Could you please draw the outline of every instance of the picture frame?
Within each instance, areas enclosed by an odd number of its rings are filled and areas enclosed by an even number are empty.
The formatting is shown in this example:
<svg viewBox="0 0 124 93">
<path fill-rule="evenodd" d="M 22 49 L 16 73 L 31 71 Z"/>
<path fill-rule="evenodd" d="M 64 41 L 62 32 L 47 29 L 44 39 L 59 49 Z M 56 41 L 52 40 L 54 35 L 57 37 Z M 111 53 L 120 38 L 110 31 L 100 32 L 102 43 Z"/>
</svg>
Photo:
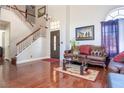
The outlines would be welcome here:
<svg viewBox="0 0 124 93">
<path fill-rule="evenodd" d="M 76 37 L 75 35 L 77 41 L 84 40 L 94 40 L 94 25 L 90 25 L 90 26 L 79 27 L 75 29 L 76 33 Z"/>
<path fill-rule="evenodd" d="M 38 18 L 39 18 L 46 14 L 46 6 L 44 6 L 38 9 Z"/>
<path fill-rule="evenodd" d="M 37 8 L 33 5 L 26 5 L 26 15 L 25 16 L 27 21 L 31 23 L 35 23 L 35 8 Z"/>
</svg>

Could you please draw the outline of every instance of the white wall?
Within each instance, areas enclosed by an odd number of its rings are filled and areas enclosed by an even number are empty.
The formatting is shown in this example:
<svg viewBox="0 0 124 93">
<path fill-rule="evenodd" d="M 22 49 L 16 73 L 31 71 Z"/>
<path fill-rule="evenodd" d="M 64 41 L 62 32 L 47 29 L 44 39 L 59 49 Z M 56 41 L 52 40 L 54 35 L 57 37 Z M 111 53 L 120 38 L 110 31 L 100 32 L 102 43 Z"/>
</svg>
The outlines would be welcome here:
<svg viewBox="0 0 124 93">
<path fill-rule="evenodd" d="M 69 41 L 74 38 L 75 38 L 75 28 L 85 26 L 94 25 L 95 27 L 95 38 L 96 39 L 92 40 L 79 41 L 79 45 L 83 44 L 100 45 L 101 45 L 101 24 L 100 22 L 105 20 L 105 18 L 110 11 L 114 9 L 123 6 L 113 5 L 78 5 L 64 6 L 50 5 L 52 6 L 48 6 L 48 13 L 51 17 L 60 21 L 60 43 L 62 40 L 63 44 L 62 43 L 60 47 L 60 52 L 61 60 L 63 57 L 63 53 L 65 49 L 69 49 L 70 47 L 70 43 Z M 124 50 L 122 40 L 123 42 L 124 38 L 122 38 L 122 36 L 124 33 L 124 32 L 121 31 L 119 34 L 121 35 L 120 42 L 121 42 L 120 45 L 121 48 L 120 51 Z M 51 54 L 50 53 L 50 47 L 48 47 L 47 55 Z M 51 38 L 47 37 L 48 41 L 48 45 L 50 45 L 50 39 Z M 121 29 L 123 27 L 122 25 Z"/>
<path fill-rule="evenodd" d="M 57 20 L 60 21 L 60 55 L 60 59 L 63 59 L 63 55 L 66 45 L 66 6 L 64 5 L 49 5 L 48 8 L 48 12 L 49 16 L 51 16 L 53 20 Z M 50 33 L 48 33 L 49 35 L 48 39 L 47 37 L 48 41 L 48 46 L 49 44 L 48 48 L 49 52 L 48 50 L 47 53 L 48 57 L 50 54 L 50 40 L 49 36 L 50 38 Z M 62 41 L 64 43 L 61 44 Z"/>
<path fill-rule="evenodd" d="M 32 32 L 31 29 L 28 28 L 22 20 L 21 22 L 21 18 L 20 20 L 17 15 L 14 14 L 14 12 L 8 10 L 2 9 L 1 10 L 1 15 L 0 19 L 5 21 L 10 22 L 10 45 L 11 53 L 10 53 L 12 58 L 13 57 L 14 57 L 16 53 L 16 43 Z"/>
<path fill-rule="evenodd" d="M 1 25 L 0 23 L 0 30 L 3 30 L 7 27 L 5 25 Z M 1 23 L 1 19 L 0 21 Z"/>
<path fill-rule="evenodd" d="M 65 49 L 69 49 L 70 47 L 70 43 L 69 41 L 75 37 L 75 28 L 84 26 L 93 25 L 95 26 L 95 39 L 93 40 L 79 41 L 80 46 L 82 44 L 83 44 L 101 45 L 101 26 L 100 22 L 104 20 L 106 16 L 111 10 L 115 8 L 119 7 L 121 6 L 108 5 L 110 6 L 104 5 L 98 5 L 100 6 L 94 5 L 76 5 L 66 6 L 58 5 L 60 6 L 54 5 L 50 5 L 52 6 L 48 6 L 48 12 L 49 16 L 50 16 L 54 19 L 56 19 L 60 21 L 60 43 L 62 40 L 63 44 L 61 44 L 60 48 L 60 52 L 61 60 L 63 57 L 63 53 Z M 50 51 L 47 51 L 48 55 L 50 54 Z M 48 42 L 50 42 L 50 38 L 48 38 Z M 50 50 L 49 46 L 48 49 L 49 50 Z M 50 43 L 47 44 L 50 45 Z"/>
<path fill-rule="evenodd" d="M 10 50 L 11 54 L 10 52 L 11 57 L 14 57 L 16 54 L 16 43 L 23 39 L 25 37 L 32 33 L 34 30 L 39 28 L 41 26 L 39 25 L 45 26 L 45 22 L 44 22 L 43 18 L 37 18 L 36 16 L 36 23 L 32 29 L 30 28 L 32 27 L 27 26 L 23 19 L 17 15 L 13 12 L 8 10 L 2 9 L 1 12 L 0 19 L 6 21 L 10 23 L 10 48 L 11 52 Z M 44 29 L 44 27 L 40 30 L 43 32 L 41 36 L 46 36 L 46 29 Z M 22 6 L 18 6 L 18 8 L 20 8 L 24 9 L 26 7 Z M 37 6 L 36 9 L 36 15 L 37 13 L 37 9 L 41 7 L 42 6 Z M 46 52 L 42 52 L 42 55 L 40 55 L 41 58 L 42 56 L 43 55 L 47 53 Z M 45 48 L 47 46 L 45 42 L 44 44 Z M 44 41 L 47 39 L 45 38 L 43 39 L 41 40 Z M 36 50 L 31 50 L 34 51 Z M 43 47 L 42 48 L 43 50 Z M 22 58 L 23 60 L 23 57 Z"/>
<path fill-rule="evenodd" d="M 63 59 L 63 54 L 65 49 L 69 49 L 69 45 L 70 45 L 69 41 L 75 36 L 75 28 L 78 27 L 90 25 L 95 25 L 95 38 L 94 40 L 80 41 L 80 44 L 87 44 L 100 45 L 101 43 L 101 26 L 100 22 L 104 20 L 106 15 L 113 9 L 120 6 L 109 5 L 111 6 L 91 6 L 85 5 L 75 6 L 57 5 L 49 5 L 48 8 L 48 12 L 49 16 L 51 16 L 54 21 L 54 19 L 60 21 L 60 42 L 64 42 L 60 45 L 60 59 Z M 11 56 L 14 56 L 16 52 L 16 48 L 15 46 L 17 42 L 32 32 L 32 30 L 26 26 L 24 22 L 20 19 L 19 19 L 17 15 L 16 15 L 12 12 L 7 10 L 3 10 L 2 8 L 1 15 L 0 19 L 2 19 L 6 21 L 10 22 L 10 29 L 11 33 L 10 38 L 11 42 L 10 47 L 11 45 Z M 44 47 L 41 48 L 45 51 L 43 51 L 40 57 L 45 56 L 50 56 L 50 34 L 49 29 L 48 29 L 46 37 L 40 41 L 46 42 L 44 44 L 43 43 Z M 35 26 L 36 28 L 40 25 L 45 25 L 42 23 L 45 23 L 42 18 L 38 18 L 37 21 L 37 25 Z M 37 9 L 41 6 L 39 6 L 35 8 L 37 8 Z M 26 59 L 22 57 L 21 59 L 25 59 L 24 60 Z M 29 58 L 29 55 L 28 57 L 25 58 Z M 8 15 L 9 13 L 9 17 Z M 42 44 L 40 45 L 42 46 Z M 43 30 L 44 32 L 44 29 Z M 45 47 L 45 50 L 44 48 Z M 32 53 L 33 55 L 33 52 Z M 35 55 L 34 56 L 35 58 Z"/>
<path fill-rule="evenodd" d="M 10 31 L 10 27 L 9 23 L 8 23 L 4 21 L 0 21 L 2 24 L 4 24 L 4 25 L 0 25 L 1 28 L 3 26 L 5 28 L 1 30 L 0 31 L 0 46 L 4 47 L 3 48 L 3 52 L 5 60 L 6 59 L 10 59 L 10 48 L 9 50 L 10 46 L 9 48 L 10 42 L 9 43 L 10 39 L 10 35 L 9 33 Z"/>
<path fill-rule="evenodd" d="M 119 20 L 119 52 L 120 52 L 124 51 L 124 19 L 120 19 L 122 20 Z"/>
<path fill-rule="evenodd" d="M 2 33 L 3 33 L 0 29 L 0 45 L 2 48 Z"/>
<path fill-rule="evenodd" d="M 7 24 L 6 26 L 5 33 L 5 37 L 4 42 L 5 40 L 4 45 L 5 57 L 5 59 L 10 59 L 10 24 Z"/>
<path fill-rule="evenodd" d="M 23 63 L 27 61 L 27 60 L 31 60 L 39 58 L 45 58 L 46 56 L 46 46 L 45 48 L 46 39 L 43 37 L 41 37 L 34 42 L 28 47 L 18 55 L 17 56 L 17 64 Z"/>
<path fill-rule="evenodd" d="M 100 23 L 102 20 L 103 22 L 106 16 L 111 10 L 115 8 L 119 7 L 121 6 L 108 5 L 110 6 L 104 5 L 98 5 L 100 6 L 94 5 L 95 6 L 91 5 L 90 6 L 88 5 L 83 5 L 81 6 L 70 6 L 70 39 L 73 39 L 75 36 L 75 28 L 85 26 L 94 25 L 95 27 L 95 39 L 93 40 L 88 40 L 80 41 L 79 44 L 86 44 L 97 45 L 101 45 L 101 25 Z"/>
</svg>

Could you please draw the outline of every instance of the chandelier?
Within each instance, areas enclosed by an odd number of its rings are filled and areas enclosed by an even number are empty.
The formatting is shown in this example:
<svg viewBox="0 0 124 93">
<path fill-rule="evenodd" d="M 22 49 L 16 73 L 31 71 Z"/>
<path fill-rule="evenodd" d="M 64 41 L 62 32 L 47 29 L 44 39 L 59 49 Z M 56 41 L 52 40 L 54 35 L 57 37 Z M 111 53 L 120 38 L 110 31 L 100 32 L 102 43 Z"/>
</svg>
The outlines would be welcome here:
<svg viewBox="0 0 124 93">
<path fill-rule="evenodd" d="M 46 15 L 45 13 L 44 18 L 47 22 L 48 21 L 51 19 L 50 15 L 49 17 L 47 13 Z"/>
</svg>

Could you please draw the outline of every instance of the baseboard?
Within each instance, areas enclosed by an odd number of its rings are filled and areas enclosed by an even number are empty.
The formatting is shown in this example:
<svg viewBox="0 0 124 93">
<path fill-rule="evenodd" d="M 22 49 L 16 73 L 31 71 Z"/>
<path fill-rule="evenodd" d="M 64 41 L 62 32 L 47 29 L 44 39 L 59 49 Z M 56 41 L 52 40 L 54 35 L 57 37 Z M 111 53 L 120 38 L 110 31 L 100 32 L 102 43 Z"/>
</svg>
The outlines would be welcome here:
<svg viewBox="0 0 124 93">
<path fill-rule="evenodd" d="M 21 61 L 17 61 L 17 64 L 20 64 L 30 62 L 39 60 L 47 58 L 50 58 L 46 56 L 46 57 L 35 58 L 26 60 Z"/>
<path fill-rule="evenodd" d="M 11 62 L 11 58 L 9 58 L 5 57 L 4 60 L 6 60 L 10 62 Z"/>
</svg>

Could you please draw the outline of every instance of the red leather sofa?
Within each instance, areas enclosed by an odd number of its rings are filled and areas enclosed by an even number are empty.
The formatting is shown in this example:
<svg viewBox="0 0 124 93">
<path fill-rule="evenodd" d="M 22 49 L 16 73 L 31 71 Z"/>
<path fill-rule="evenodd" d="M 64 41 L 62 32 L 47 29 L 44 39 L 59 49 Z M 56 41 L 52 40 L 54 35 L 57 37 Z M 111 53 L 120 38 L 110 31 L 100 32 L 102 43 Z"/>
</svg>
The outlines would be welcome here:
<svg viewBox="0 0 124 93">
<path fill-rule="evenodd" d="M 105 69 L 107 60 L 107 54 L 105 48 L 101 46 L 89 45 L 80 45 L 79 47 L 78 45 L 79 51 L 79 52 L 77 56 L 78 56 L 79 60 L 76 62 L 81 62 L 85 61 L 87 64 L 96 65 L 103 66 Z M 71 58 L 73 58 L 73 51 L 71 50 L 65 50 L 64 54 L 64 58 L 66 59 Z"/>
</svg>

